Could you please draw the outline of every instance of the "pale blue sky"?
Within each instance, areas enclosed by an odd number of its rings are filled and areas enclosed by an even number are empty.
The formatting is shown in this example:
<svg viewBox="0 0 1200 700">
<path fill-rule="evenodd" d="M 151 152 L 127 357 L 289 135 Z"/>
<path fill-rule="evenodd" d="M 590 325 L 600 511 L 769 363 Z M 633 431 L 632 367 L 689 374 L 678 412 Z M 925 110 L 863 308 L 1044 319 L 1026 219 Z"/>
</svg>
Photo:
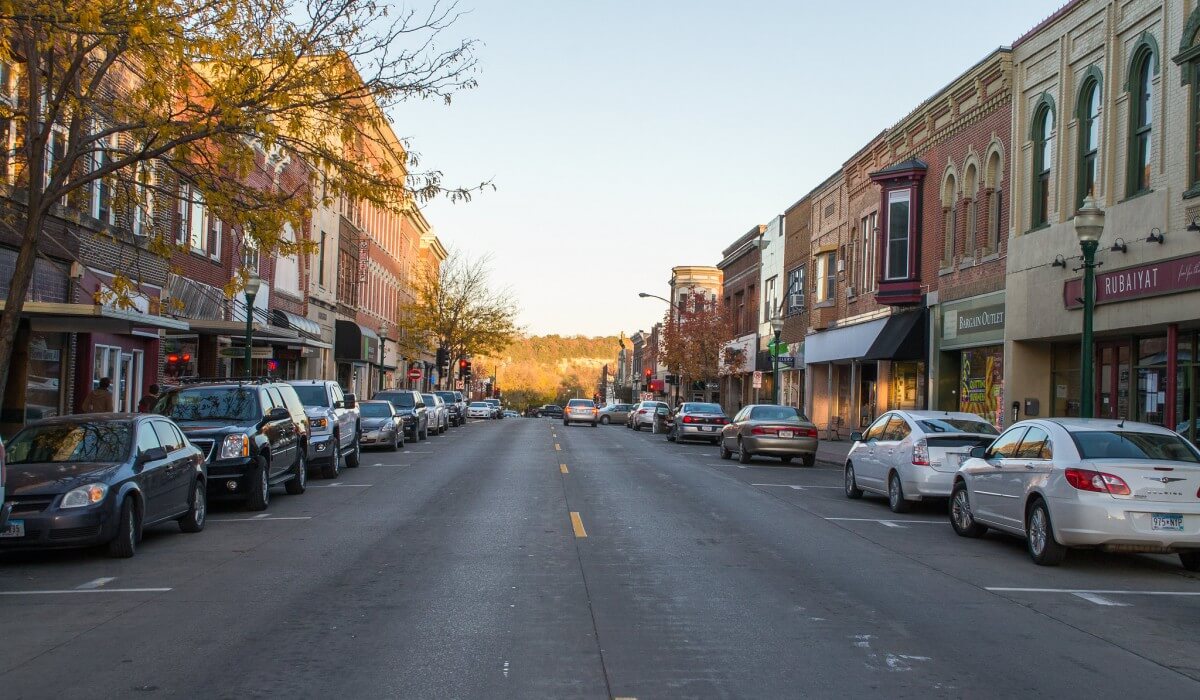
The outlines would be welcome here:
<svg viewBox="0 0 1200 700">
<path fill-rule="evenodd" d="M 427 102 L 395 109 L 395 129 L 454 185 L 492 179 L 498 187 L 466 204 L 431 203 L 425 211 L 445 244 L 473 254 L 493 254 L 495 282 L 512 287 L 523 310 L 519 321 L 529 332 L 598 335 L 648 328 L 664 311 L 662 303 L 637 298 L 639 290 L 664 295 L 672 265 L 718 263 L 721 249 L 753 225 L 766 222 L 827 177 L 866 142 L 998 46 L 1009 44 L 1060 6 L 1047 0 L 882 2 L 611 0 L 462 0 L 470 11 L 452 34 L 480 38 L 480 88 L 459 95 L 450 107 Z"/>
</svg>

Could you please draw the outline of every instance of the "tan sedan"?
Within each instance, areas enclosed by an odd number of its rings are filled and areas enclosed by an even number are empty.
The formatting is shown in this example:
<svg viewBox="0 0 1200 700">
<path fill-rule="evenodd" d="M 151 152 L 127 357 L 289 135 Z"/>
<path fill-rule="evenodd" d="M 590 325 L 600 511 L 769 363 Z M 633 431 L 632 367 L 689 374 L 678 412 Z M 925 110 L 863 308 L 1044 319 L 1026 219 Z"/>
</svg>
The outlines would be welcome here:
<svg viewBox="0 0 1200 700">
<path fill-rule="evenodd" d="M 800 457 L 804 466 L 814 466 L 818 440 L 818 431 L 814 424 L 793 407 L 767 404 L 745 406 L 721 432 L 720 453 L 722 459 L 730 459 L 735 451 L 739 456 L 739 462 L 746 464 L 756 455 L 779 457 L 783 463 L 790 463 L 794 457 Z"/>
</svg>

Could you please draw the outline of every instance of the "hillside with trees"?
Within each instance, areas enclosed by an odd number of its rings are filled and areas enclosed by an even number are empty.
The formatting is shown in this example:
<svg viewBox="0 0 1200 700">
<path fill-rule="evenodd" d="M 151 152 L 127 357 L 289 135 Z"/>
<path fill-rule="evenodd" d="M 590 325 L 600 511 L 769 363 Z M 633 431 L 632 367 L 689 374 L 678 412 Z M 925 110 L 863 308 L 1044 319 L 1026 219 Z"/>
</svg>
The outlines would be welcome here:
<svg viewBox="0 0 1200 700">
<path fill-rule="evenodd" d="M 619 340 L 616 336 L 596 337 L 547 335 L 543 336 L 520 336 L 502 352 L 490 357 L 477 357 L 472 364 L 476 378 L 496 376 L 505 404 L 517 409 L 549 403 L 562 403 L 575 396 L 591 398 L 597 387 L 597 381 L 604 365 L 609 364 L 610 372 L 614 372 Z"/>
</svg>

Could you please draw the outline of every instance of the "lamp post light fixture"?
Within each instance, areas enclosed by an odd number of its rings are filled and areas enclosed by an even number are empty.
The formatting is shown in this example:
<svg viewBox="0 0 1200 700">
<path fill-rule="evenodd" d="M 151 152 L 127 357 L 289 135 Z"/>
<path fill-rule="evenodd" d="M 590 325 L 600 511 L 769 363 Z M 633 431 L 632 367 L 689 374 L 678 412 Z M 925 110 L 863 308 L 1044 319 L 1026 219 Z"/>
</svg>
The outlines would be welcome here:
<svg viewBox="0 0 1200 700">
<path fill-rule="evenodd" d="M 773 403 L 779 405 L 780 388 L 779 373 L 779 353 L 781 334 L 784 327 L 784 320 L 778 308 L 770 319 L 770 324 L 773 331 L 773 342 L 770 347 L 773 364 L 773 384 L 772 388 L 773 398 Z"/>
<path fill-rule="evenodd" d="M 639 292 L 638 296 L 641 298 L 654 298 L 665 302 L 672 308 L 671 312 L 674 322 L 676 342 L 679 342 L 680 326 L 680 319 L 683 309 L 677 304 L 666 298 L 656 295 L 643 292 Z M 679 403 L 679 387 L 681 382 L 681 378 L 678 366 L 674 369 L 675 381 L 675 399 L 674 403 L 677 407 Z"/>
<path fill-rule="evenodd" d="M 1105 213 L 1092 198 L 1088 197 L 1076 214 L 1073 222 L 1083 255 L 1083 326 L 1081 344 L 1081 387 L 1080 418 L 1094 418 L 1094 372 L 1093 321 L 1095 301 L 1095 256 L 1105 224 Z"/>
<path fill-rule="evenodd" d="M 251 272 L 247 279 L 244 290 L 246 298 L 246 332 L 244 356 L 245 366 L 245 375 L 248 380 L 252 377 L 252 351 L 253 329 L 253 317 L 254 301 L 262 285 L 262 280 L 255 272 Z"/>
</svg>

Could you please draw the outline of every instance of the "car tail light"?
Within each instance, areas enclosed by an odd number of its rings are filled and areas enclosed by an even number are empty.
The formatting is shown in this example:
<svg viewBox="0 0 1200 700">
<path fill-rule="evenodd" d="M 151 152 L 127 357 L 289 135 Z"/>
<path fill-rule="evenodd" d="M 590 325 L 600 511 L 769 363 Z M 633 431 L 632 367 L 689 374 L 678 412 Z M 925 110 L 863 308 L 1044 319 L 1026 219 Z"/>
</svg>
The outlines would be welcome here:
<svg viewBox="0 0 1200 700">
<path fill-rule="evenodd" d="M 805 437 L 816 438 L 818 437 L 818 432 L 816 428 L 805 428 L 800 431 Z"/>
<path fill-rule="evenodd" d="M 756 426 L 751 429 L 751 433 L 754 435 L 777 435 L 779 429 L 775 427 L 770 427 Z"/>
<path fill-rule="evenodd" d="M 643 414 L 647 413 L 647 409 L 639 409 L 637 413 L 639 414 Z"/>
<path fill-rule="evenodd" d="M 716 418 L 716 423 L 721 425 L 725 425 L 729 423 L 729 420 L 726 418 L 718 418 L 717 420 Z"/>
<path fill-rule="evenodd" d="M 1103 493 L 1108 493 L 1112 495 L 1130 495 L 1131 491 L 1125 481 L 1116 475 L 1090 470 L 1069 468 L 1065 472 L 1066 479 L 1070 485 L 1080 490 Z"/>
<path fill-rule="evenodd" d="M 922 438 L 915 441 L 913 445 L 911 464 L 921 466 L 930 466 L 928 444 L 926 440 Z"/>
<path fill-rule="evenodd" d="M 682 420 L 683 423 L 688 424 L 693 423 L 698 421 L 691 416 L 685 416 Z"/>
</svg>

